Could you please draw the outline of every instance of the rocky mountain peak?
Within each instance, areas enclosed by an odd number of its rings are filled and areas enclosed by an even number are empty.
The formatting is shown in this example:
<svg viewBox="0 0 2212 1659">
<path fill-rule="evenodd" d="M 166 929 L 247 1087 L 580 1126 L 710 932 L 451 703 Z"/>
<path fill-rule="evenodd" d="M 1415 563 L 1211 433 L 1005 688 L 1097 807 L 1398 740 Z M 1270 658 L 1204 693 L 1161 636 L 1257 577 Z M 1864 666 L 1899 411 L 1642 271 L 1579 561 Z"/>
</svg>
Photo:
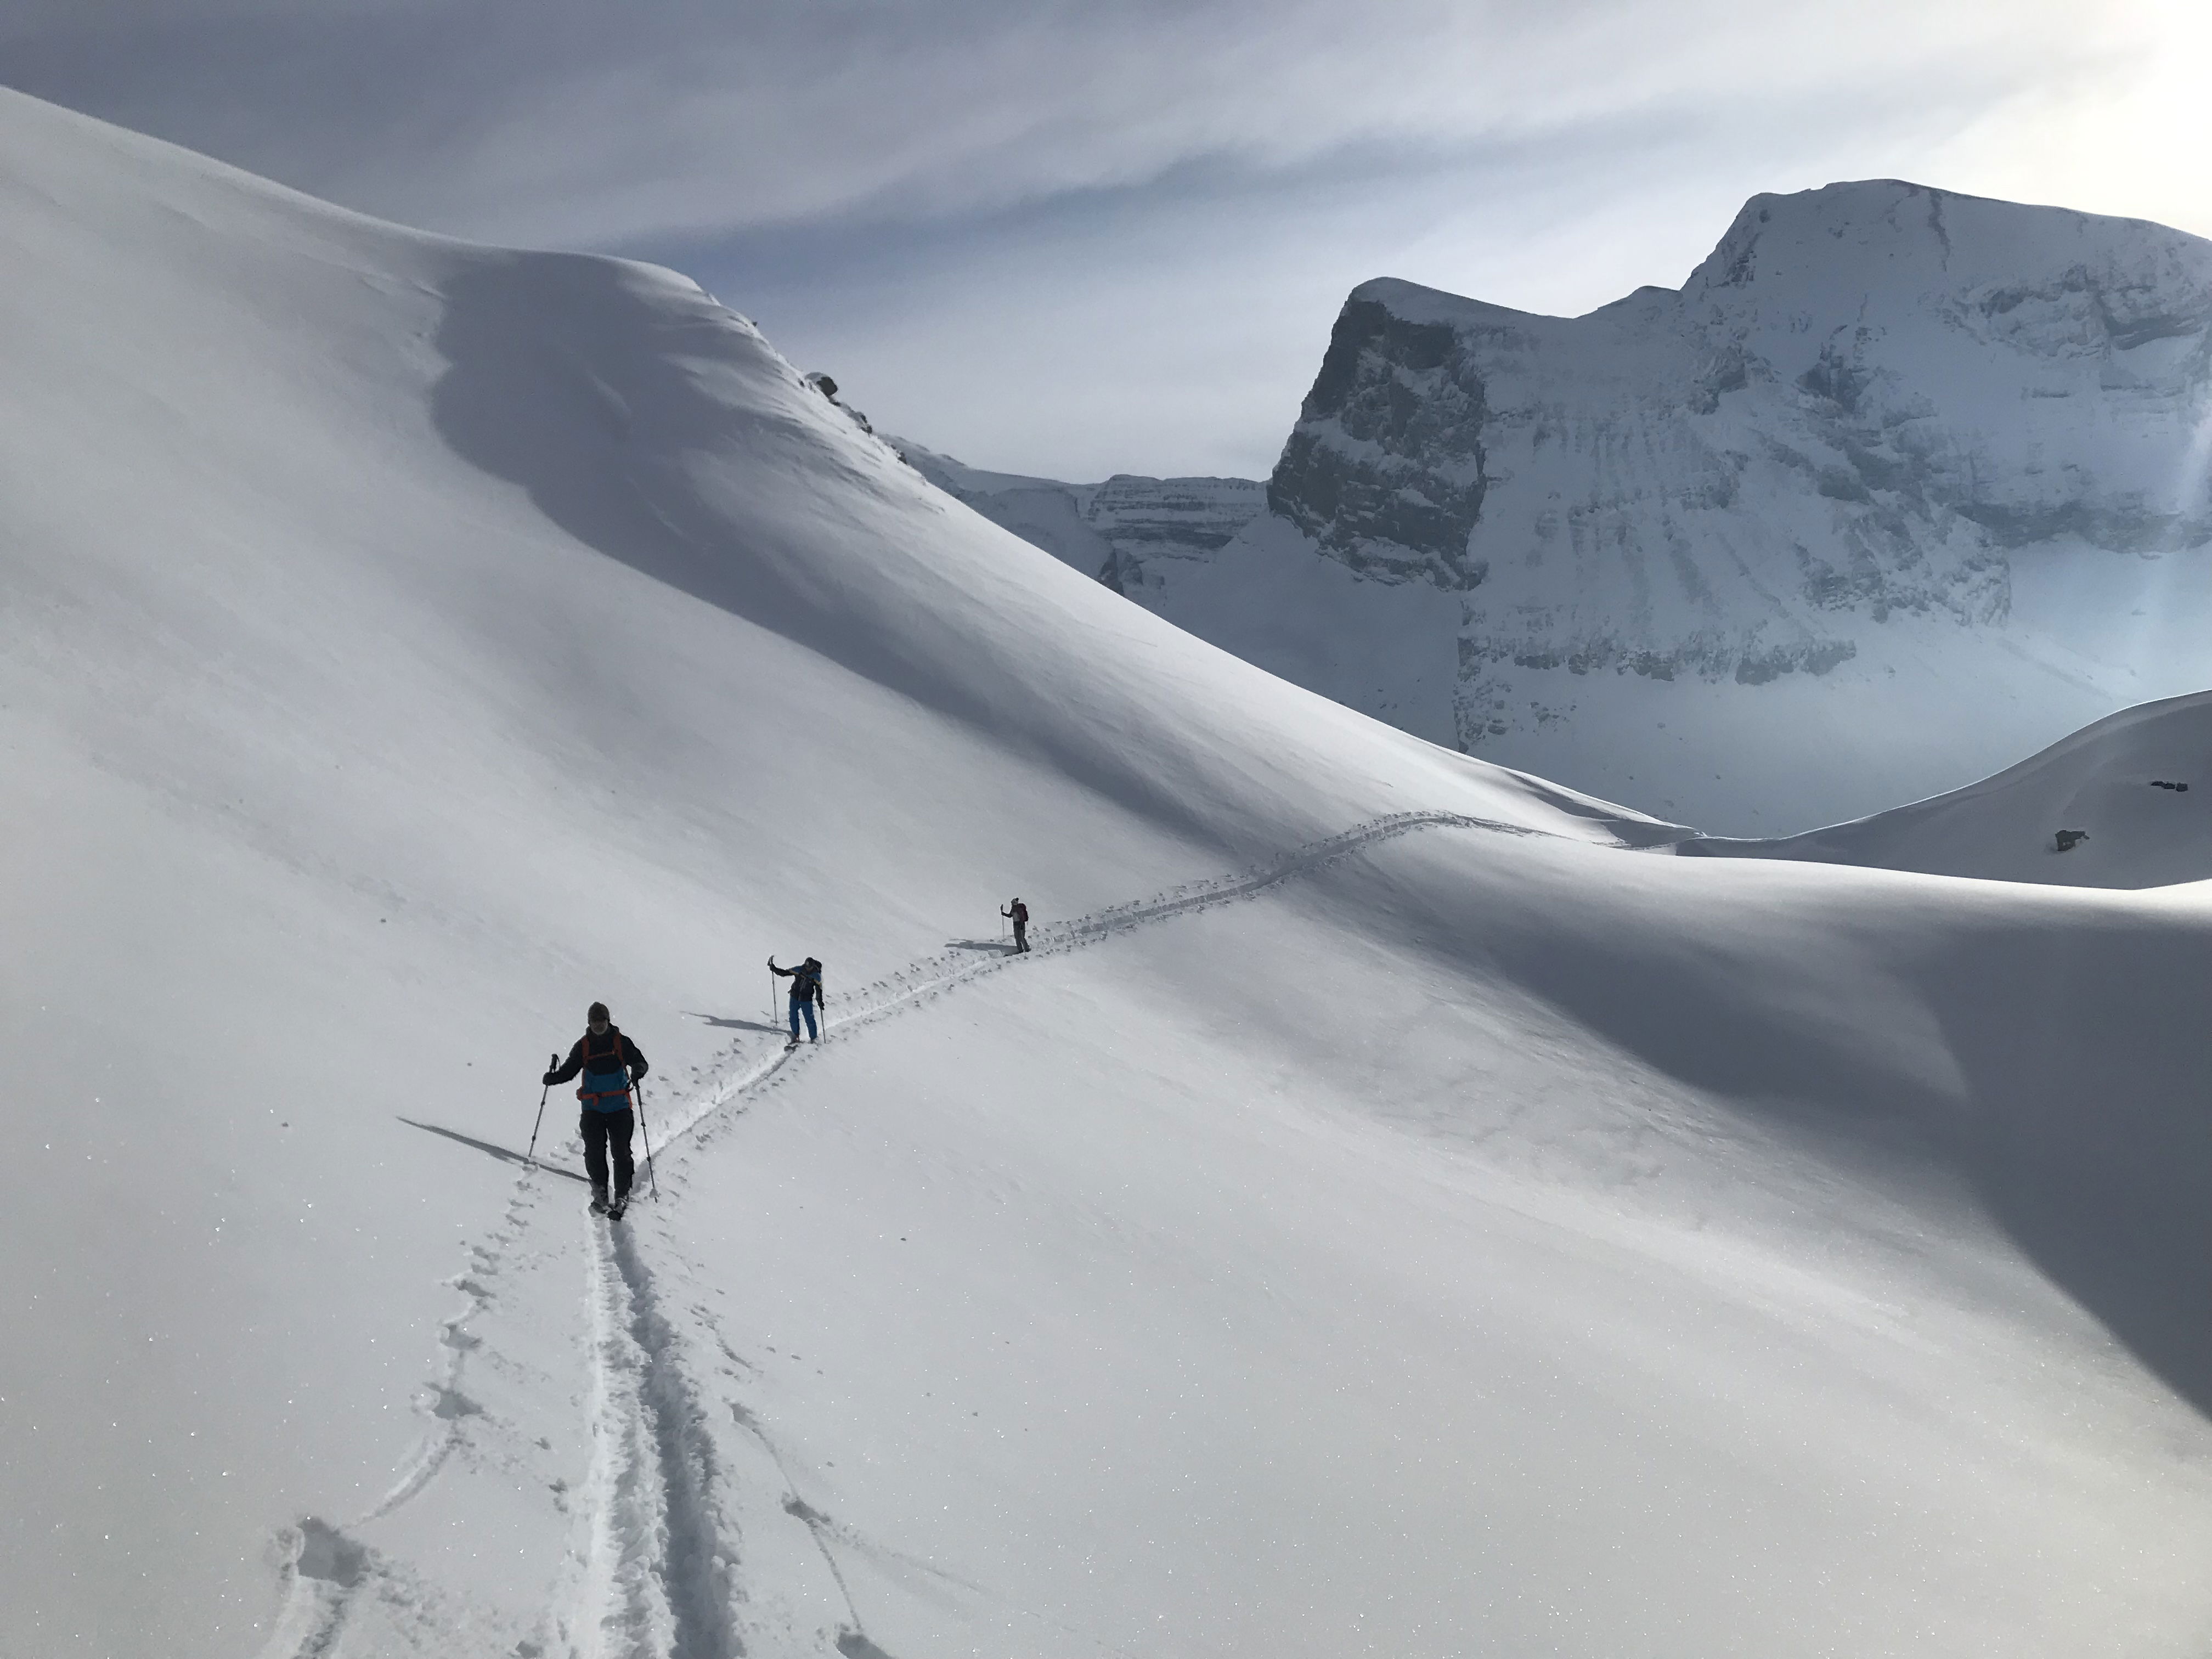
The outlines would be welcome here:
<svg viewBox="0 0 2212 1659">
<path fill-rule="evenodd" d="M 1452 616 L 1455 666 L 1449 720 L 1427 731 L 1466 750 L 1559 772 L 1550 750 L 1589 714 L 1597 678 L 1759 688 L 1821 678 L 1862 658 L 1886 662 L 1906 622 L 2004 634 L 2021 625 L 2022 584 L 2079 579 L 2106 605 L 2139 610 L 2137 560 L 2192 556 L 2212 543 L 2212 243 L 2159 225 L 1960 195 L 1902 180 L 1869 180 L 1752 198 L 1680 290 L 1645 288 L 1577 319 L 1528 314 L 1391 279 L 1363 283 L 1349 296 L 1266 494 L 1273 516 L 1364 584 L 1425 589 Z M 1436 702 L 1397 688 L 1378 665 L 1353 699 L 1387 713 Z M 1567 769 L 1577 783 L 1665 807 L 1620 778 Z M 1272 582 L 1285 565 L 1280 550 L 1255 567 Z M 2069 725 L 2106 710 L 2069 707 Z M 1315 660 L 1310 641 L 1285 665 Z"/>
</svg>

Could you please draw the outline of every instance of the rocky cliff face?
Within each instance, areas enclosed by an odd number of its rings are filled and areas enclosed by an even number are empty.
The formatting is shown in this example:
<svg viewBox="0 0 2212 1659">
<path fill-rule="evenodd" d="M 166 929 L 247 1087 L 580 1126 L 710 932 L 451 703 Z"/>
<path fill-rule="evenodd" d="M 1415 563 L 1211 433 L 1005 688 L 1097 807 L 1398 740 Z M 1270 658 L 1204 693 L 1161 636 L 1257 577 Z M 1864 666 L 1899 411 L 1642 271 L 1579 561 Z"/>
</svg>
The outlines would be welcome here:
<svg viewBox="0 0 2212 1659">
<path fill-rule="evenodd" d="M 1484 465 L 1485 387 L 1480 364 L 1465 336 L 1446 322 L 1407 319 L 1364 290 L 1347 302 L 1335 325 L 1327 355 L 1267 492 L 1267 504 L 1352 568 L 1395 577 L 1423 577 L 1446 589 L 1472 588 L 1484 574 L 1469 558 L 1468 542 L 1480 518 L 1486 484 Z"/>
<path fill-rule="evenodd" d="M 1753 200 L 1680 292 L 1650 289 L 1576 320 L 1528 316 L 1389 281 L 1354 292 L 1268 490 L 1269 504 L 1352 570 L 1463 593 L 1455 737 L 1471 750 L 1534 719 L 1559 693 L 1525 671 L 1767 683 L 1789 674 L 1824 674 L 1858 653 L 1865 624 L 1905 614 L 1987 625 L 2009 619 L 2015 553 L 2062 543 L 2083 557 L 2195 550 L 2212 541 L 2205 489 L 2212 245 L 2162 228 L 1877 182 Z"/>
<path fill-rule="evenodd" d="M 1723 834 L 1792 832 L 1960 787 L 2129 703 L 2212 685 L 2212 243 L 2154 224 L 2004 204 L 1883 180 L 1753 199 L 1680 289 L 1645 289 L 1580 319 L 1534 316 L 1387 279 L 1351 295 L 1265 494 L 1248 481 L 1120 479 L 1087 487 L 979 473 L 909 449 L 918 465 L 982 511 L 1192 631 L 1285 677 L 1436 741 Z"/>
<path fill-rule="evenodd" d="M 1747 766 L 1777 763 L 1782 817 L 1878 809 L 1911 790 L 1955 787 L 2138 696 L 2193 689 L 2212 673 L 2199 629 L 2169 626 L 2176 606 L 2202 592 L 2212 538 L 2212 244 L 2157 225 L 1972 198 L 1886 180 L 1753 199 L 1680 290 L 1647 289 L 1577 319 L 1529 315 L 1386 279 L 1351 295 L 1266 495 L 1273 523 L 1224 556 L 1243 594 L 1224 592 L 1223 571 L 1178 574 L 1146 602 L 1218 643 L 1439 740 L 1651 808 L 1774 827 L 1738 786 Z M 1841 743 L 1873 748 L 1830 759 L 1864 787 L 1790 776 L 1786 726 L 1817 706 Z M 1291 588 L 1324 597 L 1334 635 L 1285 617 Z M 1947 741 L 1895 731 L 1899 722 L 1943 721 Z M 1300 566 L 1316 559 L 1354 578 L 1335 586 Z M 1882 769 L 1881 746 L 1928 757 Z M 1432 668 L 1440 647 L 1450 654 L 1448 691 Z"/>
<path fill-rule="evenodd" d="M 1218 477 L 1159 478 L 1120 474 L 1083 491 L 1082 515 L 1112 551 L 1098 574 L 1117 591 L 1133 594 L 1147 584 L 1158 588 L 1163 580 L 1157 568 L 1159 561 L 1201 559 L 1218 552 L 1264 509 L 1264 488 L 1257 481 Z"/>
</svg>

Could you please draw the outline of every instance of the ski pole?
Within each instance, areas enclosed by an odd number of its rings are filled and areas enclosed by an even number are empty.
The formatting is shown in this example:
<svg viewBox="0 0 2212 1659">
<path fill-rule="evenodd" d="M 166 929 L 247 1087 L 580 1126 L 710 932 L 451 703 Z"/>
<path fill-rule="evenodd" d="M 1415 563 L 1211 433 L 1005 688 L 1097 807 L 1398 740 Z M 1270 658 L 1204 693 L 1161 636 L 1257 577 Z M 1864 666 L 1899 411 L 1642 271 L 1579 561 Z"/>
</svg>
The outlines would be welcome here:
<svg viewBox="0 0 2212 1659">
<path fill-rule="evenodd" d="M 544 1109 L 550 1092 L 550 1083 L 541 1091 L 541 1101 L 526 1159 L 526 1168 L 534 1168 L 534 1145 L 541 1127 Z M 549 1056 L 549 1071 L 558 1069 L 559 1058 L 556 1053 Z"/>
<path fill-rule="evenodd" d="M 637 1096 L 639 1125 L 647 1160 L 649 1183 L 653 1197 L 658 1200 L 657 1177 L 654 1172 L 653 1155 L 650 1142 L 649 1130 L 647 1127 L 644 1110 L 644 1093 L 641 1080 L 634 1083 Z"/>
</svg>

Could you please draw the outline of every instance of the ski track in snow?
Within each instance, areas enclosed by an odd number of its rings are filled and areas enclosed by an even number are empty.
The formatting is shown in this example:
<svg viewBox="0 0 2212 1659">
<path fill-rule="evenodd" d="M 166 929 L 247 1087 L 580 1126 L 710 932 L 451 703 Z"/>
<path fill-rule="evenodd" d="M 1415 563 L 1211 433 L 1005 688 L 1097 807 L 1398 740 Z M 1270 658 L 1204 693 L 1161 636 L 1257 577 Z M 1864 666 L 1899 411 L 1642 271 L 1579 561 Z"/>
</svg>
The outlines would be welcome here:
<svg viewBox="0 0 2212 1659">
<path fill-rule="evenodd" d="M 703 1410 L 680 1365 L 678 1340 L 640 1252 L 635 1230 L 593 1219 L 589 1224 L 594 1361 L 592 1471 L 585 1490 L 589 1541 L 583 1577 L 586 1612 L 571 1633 L 571 1650 L 592 1656 L 670 1656 L 670 1659 L 726 1659 L 744 1650 L 732 1626 L 732 1551 L 723 1541 L 731 1533 L 717 1510 L 717 1465 Z"/>
<path fill-rule="evenodd" d="M 725 1512 L 726 1476 L 706 1402 L 684 1368 L 684 1343 L 630 1223 L 612 1226 L 587 1213 L 592 1454 L 569 1581 L 576 1604 L 548 1624 L 572 1659 L 736 1659 L 748 1651 L 733 1610 L 738 1598 L 737 1533 Z M 450 1457 L 476 1409 L 460 1389 L 467 1355 L 477 1344 L 465 1327 L 489 1304 L 501 1249 L 478 1243 L 455 1285 L 469 1304 L 441 1325 L 445 1375 L 423 1389 L 426 1434 L 379 1501 L 341 1528 L 309 1516 L 277 1534 L 284 1593 L 275 1629 L 258 1659 L 342 1659 L 349 1610 L 362 1587 L 394 1574 L 394 1565 L 348 1534 L 394 1512 L 426 1488 Z M 1296 848 L 1267 864 L 1031 930 L 1030 957 L 1062 956 L 1143 926 L 1250 896 L 1381 842 L 1422 830 L 1457 827 L 1528 837 L 1552 832 L 1469 815 L 1431 810 L 1389 815 Z M 822 1021 L 822 1036 L 857 1030 L 1014 965 L 1022 957 L 948 951 L 915 962 L 841 998 Z M 777 1506 L 811 1535 L 844 1615 L 821 1639 L 846 1659 L 890 1659 L 867 1635 L 832 1544 L 860 1545 L 791 1486 L 780 1455 L 744 1407 L 726 1401 L 734 1427 L 760 1443 L 787 1487 Z M 654 1150 L 662 1157 L 732 1103 L 778 1081 L 814 1051 L 811 1045 L 750 1053 L 663 1121 Z M 524 1222 L 532 1174 L 522 1174 L 496 1246 L 510 1243 Z M 964 1589 L 976 1589 L 917 1561 L 907 1564 Z M 641 1117 L 651 1139 L 651 1101 L 641 1098 Z"/>
<path fill-rule="evenodd" d="M 1030 930 L 1030 957 L 1066 954 L 1130 929 L 1255 894 L 1379 842 L 1426 828 L 1475 829 L 1521 836 L 1546 836 L 1551 831 L 1446 811 L 1411 811 L 1375 819 L 1336 835 L 1304 844 L 1265 866 L 1226 876 L 1188 883 L 1162 894 Z M 868 1025 L 954 988 L 1006 969 L 1021 959 L 1010 953 L 979 959 L 965 952 L 947 951 L 909 965 L 838 1000 L 838 1012 L 823 1019 L 823 1036 Z M 808 1050 L 788 1046 L 763 1061 L 726 1077 L 677 1115 L 665 1134 L 671 1145 L 690 1133 L 730 1101 L 769 1082 Z"/>
</svg>

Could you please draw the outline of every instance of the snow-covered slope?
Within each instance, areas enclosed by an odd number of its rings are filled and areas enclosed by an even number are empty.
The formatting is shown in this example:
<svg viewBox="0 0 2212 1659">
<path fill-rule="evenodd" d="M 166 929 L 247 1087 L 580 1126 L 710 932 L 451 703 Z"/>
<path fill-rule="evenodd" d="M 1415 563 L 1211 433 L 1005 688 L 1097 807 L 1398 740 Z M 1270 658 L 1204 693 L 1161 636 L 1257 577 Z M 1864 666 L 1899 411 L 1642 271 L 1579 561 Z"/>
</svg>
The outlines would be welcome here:
<svg viewBox="0 0 2212 1659">
<path fill-rule="evenodd" d="M 7 1012 L 19 1069 L 9 1112 L 21 1182 L 6 1211 L 8 1542 L 0 1590 L 34 1651 L 243 1652 L 267 1616 L 271 1577 L 252 1541 L 293 1512 L 363 1513 L 403 1462 L 465 1242 L 496 1226 L 505 1201 L 476 1163 L 408 1120 L 520 1147 L 538 1097 L 526 1085 L 593 996 L 607 998 L 662 1062 L 702 1058 L 720 1039 L 675 1012 L 747 1006 L 769 949 L 814 948 L 848 985 L 975 930 L 1015 890 L 1047 914 L 1082 910 L 1407 804 L 1559 823 L 1551 796 L 1269 682 L 973 520 L 810 388 L 744 324 L 677 276 L 605 260 L 480 252 L 392 231 L 12 95 L 0 101 L 0 457 L 9 649 L 0 659 L 0 723 L 9 755 Z"/>
<path fill-rule="evenodd" d="M 2212 878 L 2212 693 L 2199 693 L 2130 708 L 2101 720 L 2009 769 L 1961 789 L 1861 819 L 1795 836 L 1763 840 L 1693 837 L 1678 845 L 1681 852 L 1717 855 L 1787 858 L 2000 880 L 2134 889 Z"/>
<path fill-rule="evenodd" d="M 2206 1182 L 2191 968 L 2212 939 L 2203 896 L 2040 890 L 1805 864 L 1650 857 L 1680 832 L 1401 735 L 1180 635 L 937 492 L 696 287 L 642 266 L 466 248 L 352 218 L 148 142 L 0 94 L 0 741 L 6 751 L 9 1200 L 0 1352 L 1 1652 L 139 1656 L 732 1656 L 1352 1651 L 2192 1653 L 2211 1617 L 2212 1430 L 2199 1280 Z M 647 1112 L 659 1192 L 615 1232 L 582 1213 L 568 1098 L 555 1095 L 528 1171 L 537 1073 L 596 995 L 655 1060 Z M 830 1041 L 784 1057 L 759 963 L 771 949 L 830 963 Z M 1039 917 L 1036 954 L 1001 956 L 994 910 L 1018 890 Z"/>
<path fill-rule="evenodd" d="M 1168 561 L 1204 560 L 1223 547 L 1266 509 L 1264 486 L 1258 481 L 1212 477 L 1162 479 L 1120 473 L 1099 484 L 1073 484 L 1051 479 L 984 471 L 903 440 L 892 440 L 902 457 L 934 483 L 989 519 L 1120 592 L 1133 596 L 1164 585 Z"/>
<path fill-rule="evenodd" d="M 1154 609 L 1255 661 L 1429 738 L 1725 833 L 1802 829 L 1954 787 L 2122 706 L 2212 684 L 2212 650 L 2197 621 L 2212 604 L 2212 244 L 2152 224 L 1995 202 L 1885 180 L 1754 199 L 1680 291 L 1648 289 L 1577 319 L 1533 316 L 1386 279 L 1352 293 L 1267 492 L 1272 513 L 1206 566 L 1170 568 Z"/>
</svg>

